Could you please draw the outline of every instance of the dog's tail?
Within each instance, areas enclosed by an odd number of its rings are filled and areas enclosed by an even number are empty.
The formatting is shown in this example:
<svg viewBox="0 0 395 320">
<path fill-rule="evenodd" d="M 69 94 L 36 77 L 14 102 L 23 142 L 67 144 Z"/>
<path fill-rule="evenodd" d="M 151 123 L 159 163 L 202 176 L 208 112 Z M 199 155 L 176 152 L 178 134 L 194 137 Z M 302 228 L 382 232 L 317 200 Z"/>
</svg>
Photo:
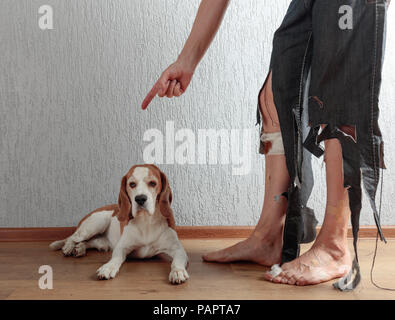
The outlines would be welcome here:
<svg viewBox="0 0 395 320">
<path fill-rule="evenodd" d="M 67 239 L 67 238 L 65 239 L 52 242 L 49 246 L 51 249 L 55 251 L 61 249 L 64 245 Z"/>
</svg>

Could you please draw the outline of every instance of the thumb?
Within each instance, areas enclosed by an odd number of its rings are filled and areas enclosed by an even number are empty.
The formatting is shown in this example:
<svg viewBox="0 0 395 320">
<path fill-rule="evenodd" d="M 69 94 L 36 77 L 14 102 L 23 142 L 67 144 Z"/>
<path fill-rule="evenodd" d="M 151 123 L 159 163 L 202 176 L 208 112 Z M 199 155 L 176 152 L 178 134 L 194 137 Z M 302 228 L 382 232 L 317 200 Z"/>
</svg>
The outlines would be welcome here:
<svg viewBox="0 0 395 320">
<path fill-rule="evenodd" d="M 158 80 L 156 85 L 158 86 L 158 92 L 157 92 L 159 97 L 163 97 L 165 95 L 170 83 L 170 72 L 167 70 L 165 70 L 162 74 L 160 78 Z"/>
</svg>

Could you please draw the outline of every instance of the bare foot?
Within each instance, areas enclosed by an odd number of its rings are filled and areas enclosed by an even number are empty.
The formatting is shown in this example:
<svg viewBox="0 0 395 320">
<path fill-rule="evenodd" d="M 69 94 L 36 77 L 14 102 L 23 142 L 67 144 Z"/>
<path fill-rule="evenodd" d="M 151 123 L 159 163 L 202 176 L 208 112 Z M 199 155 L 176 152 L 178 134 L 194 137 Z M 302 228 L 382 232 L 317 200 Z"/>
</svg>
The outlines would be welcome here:
<svg viewBox="0 0 395 320">
<path fill-rule="evenodd" d="M 265 184 L 265 196 L 260 218 L 256 227 L 252 235 L 247 239 L 225 249 L 208 253 L 203 256 L 203 260 L 210 262 L 218 262 L 222 263 L 238 261 L 251 261 L 266 266 L 270 266 L 274 264 L 280 263 L 283 241 L 283 232 L 288 202 L 287 197 L 283 194 L 288 188 L 290 180 L 286 165 L 285 155 L 272 155 L 266 157 Z M 279 128 L 272 128 L 277 130 Z"/>
<path fill-rule="evenodd" d="M 343 248 L 337 250 L 331 249 L 320 244 L 314 244 L 311 249 L 296 259 L 281 266 L 282 271 L 278 276 L 274 277 L 268 272 L 264 275 L 264 279 L 278 283 L 297 285 L 302 286 L 307 285 L 311 285 L 320 283 L 344 276 L 348 273 L 351 268 L 352 260 L 347 245 Z"/>
<path fill-rule="evenodd" d="M 217 262 L 224 263 L 238 261 L 249 261 L 268 266 L 281 262 L 282 238 L 282 233 L 280 232 L 276 238 L 278 239 L 266 239 L 256 235 L 255 233 L 245 240 L 225 249 L 208 253 L 203 256 L 203 260 L 210 262 Z"/>
</svg>

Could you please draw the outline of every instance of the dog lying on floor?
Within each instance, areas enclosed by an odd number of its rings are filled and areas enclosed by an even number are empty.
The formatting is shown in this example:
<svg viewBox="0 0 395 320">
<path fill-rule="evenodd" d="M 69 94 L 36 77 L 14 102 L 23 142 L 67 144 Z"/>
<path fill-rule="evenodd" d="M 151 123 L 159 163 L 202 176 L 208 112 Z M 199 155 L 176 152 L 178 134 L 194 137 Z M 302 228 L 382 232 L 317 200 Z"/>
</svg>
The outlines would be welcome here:
<svg viewBox="0 0 395 320">
<path fill-rule="evenodd" d="M 189 278 L 186 268 L 188 261 L 188 257 L 174 229 L 175 223 L 173 212 L 170 206 L 172 201 L 172 193 L 166 176 L 156 165 L 136 165 L 131 168 L 121 181 L 121 186 L 117 204 L 102 207 L 91 212 L 80 221 L 75 232 L 68 238 L 51 243 L 50 248 L 54 250 L 62 249 L 64 255 L 78 257 L 86 255 L 86 249 L 93 248 L 106 251 L 113 250 L 111 260 L 97 270 L 98 279 L 107 279 L 114 278 L 128 255 L 138 258 L 149 258 L 164 252 L 172 258 L 171 271 L 168 280 L 175 285 L 184 282 Z"/>
</svg>

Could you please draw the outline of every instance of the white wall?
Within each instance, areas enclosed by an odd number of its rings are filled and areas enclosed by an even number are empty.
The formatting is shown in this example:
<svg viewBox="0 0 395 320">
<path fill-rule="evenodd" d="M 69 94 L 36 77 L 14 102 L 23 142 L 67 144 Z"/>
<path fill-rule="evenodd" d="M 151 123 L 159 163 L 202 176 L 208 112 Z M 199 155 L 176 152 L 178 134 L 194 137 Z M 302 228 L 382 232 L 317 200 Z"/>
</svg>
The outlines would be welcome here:
<svg viewBox="0 0 395 320">
<path fill-rule="evenodd" d="M 254 225 L 259 217 L 264 191 L 264 157 L 258 154 L 258 128 L 254 126 L 258 91 L 265 78 L 270 57 L 273 33 L 280 23 L 288 5 L 288 0 L 254 0 L 232 1 L 216 39 L 200 65 L 186 94 L 179 99 L 156 99 L 147 112 L 139 109 L 142 99 L 165 67 L 176 58 L 190 30 L 199 4 L 198 0 L 181 1 L 173 0 L 86 0 L 72 1 L 50 0 L 1 0 L 0 9 L 0 227 L 74 226 L 84 214 L 100 206 L 116 201 L 121 177 L 132 164 L 143 162 L 143 150 L 149 143 L 143 141 L 143 133 L 152 128 L 165 132 L 166 121 L 174 121 L 175 129 L 190 128 L 195 135 L 201 129 L 250 129 L 252 145 L 248 147 L 252 168 L 247 175 L 233 175 L 231 164 L 208 165 L 176 164 L 160 165 L 172 182 L 176 220 L 179 225 Z M 385 160 L 388 168 L 384 174 L 383 224 L 395 224 L 394 206 L 395 186 L 394 182 L 395 150 L 391 141 L 395 135 L 394 91 L 395 75 L 395 10 L 393 5 L 388 12 L 388 40 L 382 88 L 380 121 L 385 143 Z M 322 222 L 325 205 L 325 175 L 322 160 L 313 158 L 316 182 L 309 204 Z M 46 3 L 54 8 L 54 30 L 41 31 L 38 26 L 38 8 Z M 370 208 L 365 196 L 361 224 L 374 225 Z"/>
</svg>

